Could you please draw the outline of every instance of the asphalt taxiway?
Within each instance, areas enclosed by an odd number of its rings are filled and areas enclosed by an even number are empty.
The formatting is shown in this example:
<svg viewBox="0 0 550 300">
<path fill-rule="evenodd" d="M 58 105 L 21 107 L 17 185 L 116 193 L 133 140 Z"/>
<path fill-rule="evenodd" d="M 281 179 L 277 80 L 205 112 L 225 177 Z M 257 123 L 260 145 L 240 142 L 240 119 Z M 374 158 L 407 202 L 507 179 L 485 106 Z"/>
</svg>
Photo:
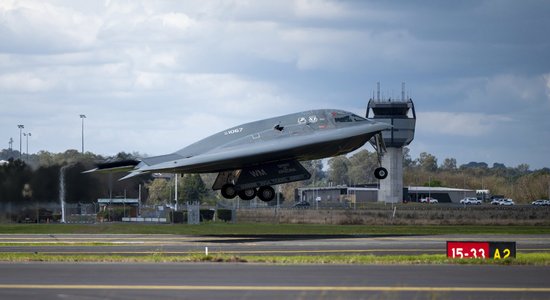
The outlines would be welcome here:
<svg viewBox="0 0 550 300">
<path fill-rule="evenodd" d="M 550 299 L 550 268 L 542 266 L 450 265 L 286 265 L 242 263 L 52 263 L 29 262 L 25 263 L 0 263 L 0 299 L 261 299 Z M 447 241 L 516 241 L 518 253 L 539 252 L 550 252 L 550 235 L 409 235 L 315 236 L 298 235 L 220 236 L 144 235 L 26 234 L 0 235 L 0 252 L 13 253 L 88 254 L 148 255 L 156 253 L 179 255 L 202 253 L 208 248 L 210 254 L 257 255 L 337 255 L 360 254 L 364 255 L 413 254 L 444 254 Z"/>
<path fill-rule="evenodd" d="M 0 263 L 0 299 L 219 299 L 505 299 L 550 299 L 550 288 L 548 284 L 550 268 L 530 266 L 460 265 L 280 265 L 229 263 L 138 264 L 104 263 L 95 264 L 89 263 L 69 264 L 65 263 Z"/>
<path fill-rule="evenodd" d="M 446 249 L 446 241 L 466 240 L 471 241 L 515 241 L 518 253 L 539 252 L 550 252 L 550 235 L 388 235 L 384 236 L 376 235 L 360 235 L 356 236 L 344 235 L 289 235 L 197 236 L 165 235 L 109 235 L 63 234 L 57 235 L 29 234 L 0 235 L 0 252 L 70 254 L 107 254 L 130 255 L 146 255 L 154 253 L 160 253 L 168 255 L 182 255 L 198 253 L 203 253 L 208 246 L 209 254 L 254 255 L 324 255 L 347 254 L 398 255 L 427 254 L 444 254 Z"/>
</svg>

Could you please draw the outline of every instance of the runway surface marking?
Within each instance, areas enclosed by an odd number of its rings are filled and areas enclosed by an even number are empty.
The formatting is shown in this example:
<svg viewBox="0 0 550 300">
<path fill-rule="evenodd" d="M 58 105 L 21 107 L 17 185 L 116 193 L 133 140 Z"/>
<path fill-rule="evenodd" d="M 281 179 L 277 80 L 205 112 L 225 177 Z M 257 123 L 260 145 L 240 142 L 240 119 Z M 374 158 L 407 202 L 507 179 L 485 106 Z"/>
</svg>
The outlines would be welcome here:
<svg viewBox="0 0 550 300">
<path fill-rule="evenodd" d="M 391 252 L 413 252 L 417 251 L 438 252 L 445 253 L 445 249 L 435 248 L 437 249 L 365 249 L 355 250 L 351 249 L 321 250 L 241 250 L 236 250 L 218 251 L 210 249 L 208 253 L 217 254 L 281 254 L 324 253 L 346 253 Z M 90 253 L 94 254 L 101 253 L 108 253 L 137 254 L 197 254 L 204 253 L 204 251 L 164 251 L 161 249 L 156 250 L 146 251 L 90 251 L 86 252 L 80 251 L 58 251 L 38 252 L 41 254 L 83 254 Z M 22 253 L 20 252 L 4 252 L 7 253 Z M 535 249 L 539 251 L 544 249 Z"/>
<path fill-rule="evenodd" d="M 366 253 L 386 253 L 415 252 L 435 252 L 435 254 L 445 254 L 445 249 L 435 248 L 430 249 L 426 248 L 420 249 L 394 249 L 361 249 L 355 250 L 351 249 L 329 250 L 241 250 L 218 251 L 210 249 L 208 253 L 221 255 L 228 254 L 299 254 L 331 254 Z M 143 251 L 43 251 L 38 253 L 46 255 L 78 255 L 89 254 L 93 255 L 98 254 L 129 254 L 142 255 L 155 254 L 178 255 L 203 254 L 205 251 L 164 251 L 160 249 L 159 250 Z M 550 252 L 550 248 L 538 248 L 526 249 L 517 249 L 517 251 L 544 252 Z M 25 252 L 3 252 L 6 253 L 27 253 Z M 31 254 L 35 252 L 27 252 Z"/>
<path fill-rule="evenodd" d="M 87 236 L 77 236 L 57 235 L 47 236 L 43 235 L 20 237 L 12 237 L 8 234 L 0 234 L 0 241 L 5 240 L 30 240 L 34 241 L 39 240 L 91 240 L 95 241 L 108 240 L 123 241 L 127 240 L 150 241 L 203 241 L 210 242 L 214 239 L 227 241 L 234 240 L 243 240 L 256 241 L 258 237 L 252 236 L 170 236 L 143 236 L 137 237 L 133 236 L 95 236 L 91 234 Z M 348 240 L 361 241 L 365 240 L 369 241 L 376 240 L 391 240 L 404 241 L 411 240 L 416 241 L 420 240 L 427 241 L 446 241 L 452 239 L 464 239 L 465 237 L 460 236 L 430 237 L 415 236 L 397 237 L 379 237 L 375 236 L 367 237 L 356 237 L 350 236 L 349 238 L 331 237 L 326 237 L 320 236 L 317 238 L 313 238 L 313 240 L 317 239 L 328 240 Z M 541 241 L 550 240 L 550 237 L 517 237 L 506 235 L 498 235 L 498 239 L 513 240 L 518 240 Z M 473 240 L 486 240 L 488 237 L 481 237 L 469 236 L 468 239 Z M 299 238 L 293 238 L 291 234 L 289 237 L 293 240 L 302 240 Z M 311 240 L 311 238 L 304 238 L 303 240 Z"/>
<path fill-rule="evenodd" d="M 51 284 L 53 285 L 39 284 L 0 284 L 0 289 L 69 289 L 76 290 L 99 289 L 122 290 L 199 290 L 222 291 L 325 291 L 341 291 L 358 292 L 373 291 L 396 292 L 535 292 L 550 293 L 550 288 L 516 287 L 428 287 L 400 286 L 396 287 L 390 286 L 217 286 L 183 285 L 181 286 L 171 285 L 77 285 Z"/>
</svg>

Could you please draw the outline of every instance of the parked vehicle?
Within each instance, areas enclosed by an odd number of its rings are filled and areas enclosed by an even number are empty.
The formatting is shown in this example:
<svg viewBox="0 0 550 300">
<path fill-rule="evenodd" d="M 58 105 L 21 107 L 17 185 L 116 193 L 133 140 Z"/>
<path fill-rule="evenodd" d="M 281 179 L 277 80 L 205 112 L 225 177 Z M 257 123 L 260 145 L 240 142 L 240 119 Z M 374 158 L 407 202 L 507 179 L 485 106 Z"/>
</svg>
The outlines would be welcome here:
<svg viewBox="0 0 550 300">
<path fill-rule="evenodd" d="M 438 200 L 434 198 L 428 197 L 424 198 L 421 198 L 420 201 L 422 203 L 437 204 L 438 202 Z"/>
<path fill-rule="evenodd" d="M 491 202 L 490 203 L 494 205 L 498 205 L 500 201 L 501 200 L 505 198 L 505 196 L 503 195 L 492 195 L 490 198 Z"/>
<path fill-rule="evenodd" d="M 532 202 L 532 205 L 539 206 L 550 206 L 550 200 L 538 199 L 540 200 L 536 200 Z"/>
<path fill-rule="evenodd" d="M 475 205 L 479 205 L 483 202 L 482 201 L 474 197 L 468 197 L 460 200 L 460 204 L 463 204 L 468 205 L 470 204 Z"/>
<path fill-rule="evenodd" d="M 291 207 L 295 208 L 308 208 L 310 207 L 310 203 L 306 201 L 301 201 L 297 203 L 296 203 Z"/>
<path fill-rule="evenodd" d="M 496 198 L 492 200 L 491 203 L 493 205 L 500 205 L 500 202 L 504 199 L 500 198 Z"/>
<path fill-rule="evenodd" d="M 508 206 L 515 205 L 514 201 L 513 200 L 508 198 L 509 199 L 501 199 L 500 203 L 498 204 L 501 205 Z"/>
</svg>

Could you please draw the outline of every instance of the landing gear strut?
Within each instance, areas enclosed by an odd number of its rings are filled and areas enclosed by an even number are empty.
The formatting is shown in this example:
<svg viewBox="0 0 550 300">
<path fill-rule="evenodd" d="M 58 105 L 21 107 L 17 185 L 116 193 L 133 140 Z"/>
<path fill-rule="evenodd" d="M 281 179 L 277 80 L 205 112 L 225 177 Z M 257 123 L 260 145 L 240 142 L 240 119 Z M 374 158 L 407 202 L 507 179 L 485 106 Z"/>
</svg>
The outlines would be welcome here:
<svg viewBox="0 0 550 300">
<path fill-rule="evenodd" d="M 370 143 L 373 147 L 377 153 L 378 163 L 379 167 L 375 169 L 374 174 L 375 178 L 380 180 L 384 179 L 388 176 L 388 172 L 382 165 L 381 159 L 384 154 L 386 151 L 386 149 L 382 135 L 381 131 L 375 135 L 370 141 Z"/>
</svg>

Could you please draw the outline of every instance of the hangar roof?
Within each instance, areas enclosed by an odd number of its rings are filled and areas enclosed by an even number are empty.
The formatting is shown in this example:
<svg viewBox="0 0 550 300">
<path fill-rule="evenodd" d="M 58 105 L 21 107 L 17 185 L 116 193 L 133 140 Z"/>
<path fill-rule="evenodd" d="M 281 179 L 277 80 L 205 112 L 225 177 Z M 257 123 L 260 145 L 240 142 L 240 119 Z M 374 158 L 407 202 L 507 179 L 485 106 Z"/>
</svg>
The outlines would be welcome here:
<svg viewBox="0 0 550 300">
<path fill-rule="evenodd" d="M 98 204 L 137 204 L 139 203 L 139 199 L 135 198 L 116 198 L 112 199 L 106 198 L 99 198 L 98 200 Z"/>
<path fill-rule="evenodd" d="M 459 192 L 471 192 L 475 190 L 467 189 L 450 188 L 446 187 L 434 187 L 414 186 L 409 186 L 408 188 L 409 192 Z"/>
</svg>

